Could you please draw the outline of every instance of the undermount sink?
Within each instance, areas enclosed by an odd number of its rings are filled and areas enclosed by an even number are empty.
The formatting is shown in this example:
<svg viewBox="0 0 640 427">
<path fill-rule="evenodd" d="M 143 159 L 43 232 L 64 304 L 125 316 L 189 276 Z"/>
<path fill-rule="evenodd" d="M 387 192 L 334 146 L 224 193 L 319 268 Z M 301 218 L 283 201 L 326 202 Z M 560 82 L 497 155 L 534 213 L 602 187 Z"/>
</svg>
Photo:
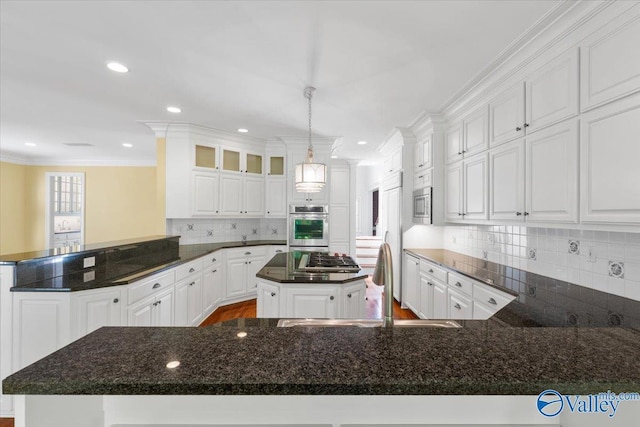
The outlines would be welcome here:
<svg viewBox="0 0 640 427">
<path fill-rule="evenodd" d="M 383 327 L 383 319 L 314 319 L 302 318 L 300 319 L 280 319 L 277 324 L 278 327 L 293 327 L 297 326 L 316 327 L 342 327 L 346 326 L 357 327 Z M 393 321 L 393 327 L 422 327 L 445 328 L 461 328 L 462 326 L 457 322 L 449 320 L 434 320 L 412 319 L 398 319 Z"/>
</svg>

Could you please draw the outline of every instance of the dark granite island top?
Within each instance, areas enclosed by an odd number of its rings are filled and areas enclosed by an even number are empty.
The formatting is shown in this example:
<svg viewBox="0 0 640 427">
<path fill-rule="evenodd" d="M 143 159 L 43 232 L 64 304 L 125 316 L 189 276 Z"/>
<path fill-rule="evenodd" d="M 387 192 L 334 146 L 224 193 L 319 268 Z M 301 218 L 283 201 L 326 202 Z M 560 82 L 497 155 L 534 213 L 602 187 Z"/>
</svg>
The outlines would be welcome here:
<svg viewBox="0 0 640 427">
<path fill-rule="evenodd" d="M 347 283 L 365 279 L 368 276 L 361 271 L 357 273 L 311 273 L 298 270 L 297 267 L 299 265 L 301 256 L 306 252 L 302 251 L 289 251 L 291 252 L 276 254 L 256 275 L 257 277 L 275 282 L 282 283 L 316 284 L 320 283 L 335 284 Z"/>
<path fill-rule="evenodd" d="M 485 321 L 465 322 L 462 329 L 406 328 L 277 328 L 273 320 L 259 319 L 251 321 L 242 319 L 222 325 L 199 328 L 101 328 L 3 380 L 3 393 L 13 394 L 78 395 L 328 395 L 538 395 L 542 390 L 554 389 L 564 394 L 589 394 L 610 390 L 616 392 L 640 390 L 640 330 L 629 328 L 504 328 Z M 165 366 L 173 360 L 181 364 L 173 370 Z"/>
</svg>

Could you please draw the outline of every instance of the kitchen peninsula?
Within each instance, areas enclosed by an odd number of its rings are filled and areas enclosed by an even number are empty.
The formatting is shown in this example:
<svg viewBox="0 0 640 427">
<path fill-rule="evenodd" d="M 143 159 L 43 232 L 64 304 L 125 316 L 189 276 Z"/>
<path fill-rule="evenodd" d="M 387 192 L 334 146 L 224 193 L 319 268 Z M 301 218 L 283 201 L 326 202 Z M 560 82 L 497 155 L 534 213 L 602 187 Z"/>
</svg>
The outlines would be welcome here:
<svg viewBox="0 0 640 427">
<path fill-rule="evenodd" d="M 258 284 L 257 317 L 262 318 L 348 318 L 359 319 L 364 317 L 366 286 L 364 280 L 368 275 L 360 273 L 360 269 L 349 256 L 335 256 L 317 252 L 291 251 L 291 252 L 276 254 L 257 274 Z"/>
</svg>

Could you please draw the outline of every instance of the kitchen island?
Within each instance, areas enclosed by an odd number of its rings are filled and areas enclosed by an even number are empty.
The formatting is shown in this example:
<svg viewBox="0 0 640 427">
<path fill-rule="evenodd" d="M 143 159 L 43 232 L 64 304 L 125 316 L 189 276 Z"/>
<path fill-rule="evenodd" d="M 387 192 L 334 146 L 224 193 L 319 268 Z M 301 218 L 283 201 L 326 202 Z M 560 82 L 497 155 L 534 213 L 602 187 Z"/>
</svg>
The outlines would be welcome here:
<svg viewBox="0 0 640 427">
<path fill-rule="evenodd" d="M 359 266 L 350 272 L 339 270 L 341 268 L 313 270 L 305 270 L 305 266 L 311 253 L 303 251 L 289 251 L 291 252 L 276 254 L 256 275 L 258 279 L 257 317 L 262 318 L 278 318 L 282 317 L 301 318 L 363 318 L 365 313 L 366 274 L 360 272 Z M 353 262 L 349 257 L 349 262 Z"/>
</svg>

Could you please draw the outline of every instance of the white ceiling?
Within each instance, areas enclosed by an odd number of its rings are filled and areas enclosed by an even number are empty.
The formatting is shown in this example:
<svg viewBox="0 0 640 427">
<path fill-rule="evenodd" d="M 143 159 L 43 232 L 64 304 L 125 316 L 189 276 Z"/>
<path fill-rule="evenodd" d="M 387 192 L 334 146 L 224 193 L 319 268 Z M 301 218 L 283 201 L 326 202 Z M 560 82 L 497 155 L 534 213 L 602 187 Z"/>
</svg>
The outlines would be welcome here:
<svg viewBox="0 0 640 427">
<path fill-rule="evenodd" d="M 343 137 L 340 158 L 373 159 L 377 154 L 375 149 L 395 126 L 408 126 L 422 111 L 440 111 L 452 97 L 488 67 L 494 59 L 518 37 L 561 2 L 557 1 L 300 1 L 0 1 L 0 150 L 5 158 L 11 156 L 41 163 L 105 162 L 150 163 L 155 162 L 155 136 L 137 120 L 160 120 L 189 122 L 234 132 L 244 126 L 252 137 L 269 138 L 280 135 L 307 134 L 307 105 L 302 92 L 310 84 L 318 88 L 313 99 L 313 129 L 318 135 Z M 128 74 L 117 74 L 104 67 L 107 61 L 119 61 L 131 68 Z M 167 105 L 178 105 L 184 111 L 178 116 L 164 111 Z M 68 147 L 64 143 L 90 143 L 94 147 Z M 122 148 L 122 142 L 133 143 L 134 148 Z M 356 144 L 360 139 L 370 142 L 365 147 Z M 37 147 L 25 147 L 25 142 L 37 143 Z"/>
</svg>

